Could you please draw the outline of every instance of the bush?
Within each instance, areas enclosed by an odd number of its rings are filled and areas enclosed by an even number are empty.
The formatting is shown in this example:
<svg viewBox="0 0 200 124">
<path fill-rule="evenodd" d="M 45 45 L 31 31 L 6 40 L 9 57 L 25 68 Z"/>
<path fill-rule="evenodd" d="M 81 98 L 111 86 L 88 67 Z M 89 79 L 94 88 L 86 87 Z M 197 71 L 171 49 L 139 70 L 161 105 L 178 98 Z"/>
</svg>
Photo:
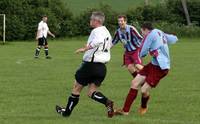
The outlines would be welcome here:
<svg viewBox="0 0 200 124">
<path fill-rule="evenodd" d="M 199 37 L 200 31 L 200 27 L 192 25 L 191 26 L 187 26 L 183 24 L 176 23 L 160 22 L 156 22 L 158 23 L 154 23 L 154 27 L 160 29 L 165 32 L 177 34 L 178 37 Z"/>
<path fill-rule="evenodd" d="M 71 35 L 71 31 L 72 25 L 71 27 L 72 14 L 64 5 L 62 1 L 63 0 L 1 0 L 0 3 L 0 9 L 1 13 L 5 13 L 6 15 L 6 40 L 21 40 L 30 39 L 35 37 L 35 33 L 37 29 L 38 24 L 41 19 L 42 15 L 47 15 L 49 19 L 48 18 L 49 26 L 50 30 L 58 36 L 66 36 Z"/>
<path fill-rule="evenodd" d="M 104 12 L 105 16 L 106 20 L 105 18 L 105 22 L 104 24 L 111 32 L 115 30 L 117 26 L 117 16 L 118 14 L 112 10 L 112 8 L 108 5 L 100 4 L 99 8 L 89 8 L 74 19 L 75 24 L 74 35 L 88 35 L 90 33 L 91 29 L 89 25 L 90 17 L 93 11 L 100 11 Z"/>
<path fill-rule="evenodd" d="M 35 38 L 37 27 L 42 15 L 48 15 L 48 25 L 51 31 L 56 34 L 56 37 L 77 36 L 84 36 L 89 34 L 91 30 L 89 24 L 90 16 L 93 11 L 104 11 L 106 18 L 105 25 L 112 34 L 118 26 L 117 19 L 118 13 L 112 10 L 111 6 L 102 4 L 97 8 L 89 8 L 81 13 L 79 16 L 74 17 L 70 10 L 66 6 L 66 4 L 63 4 L 63 0 L 0 0 L 0 12 L 6 14 L 6 40 L 23 40 Z M 191 37 L 192 35 L 199 36 L 200 16 L 200 0 L 193 0 L 187 1 L 188 8 L 191 19 L 193 26 L 186 26 L 186 21 L 182 5 L 180 0 L 168 0 L 163 4 L 158 4 L 154 6 L 141 6 L 134 9 L 130 9 L 123 14 L 126 14 L 128 19 L 128 23 L 134 25 L 138 29 L 140 28 L 140 24 L 146 21 L 150 21 L 154 23 L 157 27 L 165 31 L 174 32 L 181 36 L 187 36 Z M 0 21 L 0 27 L 2 30 L 2 21 Z M 2 36 L 0 33 L 0 39 Z"/>
</svg>

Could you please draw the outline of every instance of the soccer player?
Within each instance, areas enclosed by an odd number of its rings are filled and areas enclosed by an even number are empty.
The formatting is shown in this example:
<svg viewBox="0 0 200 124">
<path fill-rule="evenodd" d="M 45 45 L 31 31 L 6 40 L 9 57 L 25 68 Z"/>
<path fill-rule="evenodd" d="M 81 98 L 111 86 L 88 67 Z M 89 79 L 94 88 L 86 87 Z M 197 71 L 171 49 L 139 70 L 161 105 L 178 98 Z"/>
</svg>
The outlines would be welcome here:
<svg viewBox="0 0 200 124">
<path fill-rule="evenodd" d="M 105 65 L 110 59 L 110 48 L 112 44 L 112 39 L 110 34 L 106 27 L 104 26 L 103 25 L 105 18 L 104 13 L 100 12 L 93 12 L 90 19 L 90 25 L 93 29 L 94 28 L 91 32 L 87 42 L 86 46 L 83 47 L 77 50 L 76 49 L 76 53 L 80 53 L 85 52 L 83 57 L 83 61 L 80 67 L 76 72 L 75 77 L 75 82 L 73 87 L 72 92 L 68 99 L 68 102 L 65 109 L 59 106 L 56 106 L 56 111 L 63 116 L 66 117 L 70 116 L 74 108 L 78 103 L 80 94 L 82 90 L 85 86 L 88 86 L 88 96 L 92 99 L 98 102 L 104 104 L 107 109 L 107 111 L 108 117 L 112 117 L 114 113 L 113 106 L 113 101 L 112 101 L 105 96 L 99 91 L 97 90 L 103 81 L 106 75 L 106 65 Z"/>
<path fill-rule="evenodd" d="M 42 47 L 44 47 L 45 55 L 46 55 L 46 59 L 51 59 L 51 58 L 48 54 L 48 49 L 47 34 L 48 34 L 55 38 L 55 35 L 52 33 L 50 31 L 47 24 L 48 17 L 47 16 L 43 16 L 42 19 L 42 20 L 38 25 L 37 33 L 36 38 L 37 42 L 38 40 L 38 45 L 35 52 L 35 58 L 38 58 L 39 56 L 40 51 Z"/>
<path fill-rule="evenodd" d="M 123 65 L 125 65 L 130 73 L 134 78 L 137 74 L 137 72 L 143 68 L 141 60 L 139 56 L 139 51 L 141 44 L 142 38 L 143 38 L 138 32 L 135 27 L 132 26 L 127 24 L 127 17 L 124 15 L 119 15 L 118 17 L 118 21 L 119 27 L 116 32 L 113 39 L 112 44 L 115 45 L 120 41 L 124 46 L 125 50 L 124 55 L 124 61 Z"/>
<path fill-rule="evenodd" d="M 123 109 L 120 109 L 116 110 L 116 114 L 124 115 L 128 115 L 129 113 L 130 108 L 132 104 L 136 98 L 138 93 L 138 90 L 140 87 L 142 96 L 141 99 L 141 105 L 139 109 L 139 113 L 142 115 L 146 113 L 147 111 L 147 103 L 150 97 L 150 90 L 158 85 L 159 81 L 167 75 L 170 68 L 170 59 L 168 45 L 169 44 L 175 43 L 178 39 L 175 35 L 169 34 L 167 34 L 162 31 L 158 29 L 153 28 L 151 23 L 147 22 L 142 25 L 141 30 L 144 37 L 143 41 L 142 42 L 142 47 L 140 53 L 140 57 L 144 57 L 149 53 L 152 58 L 151 62 L 149 64 L 145 65 L 143 69 L 137 74 L 136 78 L 132 80 L 131 85 L 131 87 L 127 96 L 124 104 Z"/>
</svg>

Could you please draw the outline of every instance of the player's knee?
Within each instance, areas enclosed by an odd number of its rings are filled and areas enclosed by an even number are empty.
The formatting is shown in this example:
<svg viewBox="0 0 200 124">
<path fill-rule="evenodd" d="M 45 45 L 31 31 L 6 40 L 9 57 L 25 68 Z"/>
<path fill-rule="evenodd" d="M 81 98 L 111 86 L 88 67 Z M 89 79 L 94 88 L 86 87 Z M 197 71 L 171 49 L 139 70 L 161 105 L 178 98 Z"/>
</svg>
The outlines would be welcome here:
<svg viewBox="0 0 200 124">
<path fill-rule="evenodd" d="M 143 87 L 141 87 L 141 92 L 142 94 L 146 94 L 147 92 L 147 88 Z"/>
<path fill-rule="evenodd" d="M 141 93 L 145 95 L 148 95 L 150 91 L 151 87 L 146 83 L 141 87 Z"/>
<path fill-rule="evenodd" d="M 41 46 L 36 47 L 39 49 L 40 49 L 43 47 Z"/>
<path fill-rule="evenodd" d="M 136 71 L 135 70 L 134 65 L 130 64 L 127 66 L 128 71 L 132 73 Z"/>
<path fill-rule="evenodd" d="M 139 89 L 139 82 L 136 81 L 138 80 L 132 80 L 131 84 L 131 88 L 135 89 Z"/>
<path fill-rule="evenodd" d="M 143 69 L 143 65 L 139 64 L 136 64 L 135 66 L 138 72 Z"/>
</svg>

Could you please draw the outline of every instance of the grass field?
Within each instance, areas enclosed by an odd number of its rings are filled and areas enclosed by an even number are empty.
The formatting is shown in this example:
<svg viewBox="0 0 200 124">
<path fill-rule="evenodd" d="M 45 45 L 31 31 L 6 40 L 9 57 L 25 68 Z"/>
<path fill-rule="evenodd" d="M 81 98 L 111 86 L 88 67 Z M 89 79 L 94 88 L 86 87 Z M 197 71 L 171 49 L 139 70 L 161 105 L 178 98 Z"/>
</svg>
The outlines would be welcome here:
<svg viewBox="0 0 200 124">
<path fill-rule="evenodd" d="M 129 9 L 131 8 L 135 8 L 135 7 L 144 5 L 145 1 L 144 3 L 145 0 L 63 0 L 70 9 L 75 15 L 77 15 L 88 8 L 88 7 L 90 8 L 94 8 L 99 7 L 100 2 L 102 4 L 106 4 L 111 6 L 113 10 L 117 11 L 118 12 L 124 12 Z M 160 2 L 157 0 L 151 0 L 148 2 L 152 5 L 154 5 L 158 3 Z"/>
<path fill-rule="evenodd" d="M 82 93 L 80 101 L 70 118 L 63 118 L 55 112 L 55 104 L 65 105 L 67 97 L 70 94 L 75 71 L 80 65 L 82 54 L 78 55 L 74 54 L 76 48 L 81 47 L 86 39 L 82 39 L 68 39 L 60 41 L 55 40 L 49 41 L 50 47 L 50 55 L 54 58 L 50 60 L 45 60 L 43 50 L 38 60 L 33 58 L 35 46 L 35 42 L 10 42 L 5 45 L 0 45 L 0 124 L 81 124 L 200 124 L 200 88 L 200 63 L 199 65 L 200 59 L 199 48 L 200 44 L 199 39 L 181 39 L 177 44 L 170 47 L 171 51 L 172 67 L 170 73 L 166 78 L 162 80 L 159 86 L 151 92 L 151 99 L 149 105 L 149 110 L 147 114 L 141 117 L 137 112 L 140 102 L 140 96 L 137 98 L 136 103 L 132 106 L 132 110 L 129 116 L 124 117 L 120 116 L 113 117 L 112 119 L 106 118 L 105 109 L 103 105 L 97 104 L 86 96 L 86 88 Z M 107 77 L 101 88 L 104 94 L 113 99 L 118 107 L 122 106 L 124 99 L 127 94 L 130 85 L 131 77 L 125 69 L 121 67 L 123 50 L 119 44 L 112 50 L 112 60 L 107 64 L 108 70 Z"/>
</svg>

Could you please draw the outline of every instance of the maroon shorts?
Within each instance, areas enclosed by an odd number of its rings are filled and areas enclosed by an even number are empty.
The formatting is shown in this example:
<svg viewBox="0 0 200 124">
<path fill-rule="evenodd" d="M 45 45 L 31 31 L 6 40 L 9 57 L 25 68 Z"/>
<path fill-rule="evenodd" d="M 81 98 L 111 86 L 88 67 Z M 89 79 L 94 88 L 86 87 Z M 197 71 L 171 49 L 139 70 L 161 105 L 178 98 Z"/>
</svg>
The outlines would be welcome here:
<svg viewBox="0 0 200 124">
<path fill-rule="evenodd" d="M 151 64 L 153 63 L 148 63 L 150 64 L 145 65 L 143 69 L 139 72 L 140 75 L 145 76 L 146 76 L 146 77 L 145 81 L 152 87 L 156 87 L 160 80 L 167 75 L 169 70 L 167 69 L 163 70 L 158 66 Z"/>
<path fill-rule="evenodd" d="M 123 65 L 136 64 L 142 64 L 142 62 L 139 56 L 139 50 L 134 50 L 136 51 L 126 52 L 124 54 L 124 60 Z"/>
</svg>

